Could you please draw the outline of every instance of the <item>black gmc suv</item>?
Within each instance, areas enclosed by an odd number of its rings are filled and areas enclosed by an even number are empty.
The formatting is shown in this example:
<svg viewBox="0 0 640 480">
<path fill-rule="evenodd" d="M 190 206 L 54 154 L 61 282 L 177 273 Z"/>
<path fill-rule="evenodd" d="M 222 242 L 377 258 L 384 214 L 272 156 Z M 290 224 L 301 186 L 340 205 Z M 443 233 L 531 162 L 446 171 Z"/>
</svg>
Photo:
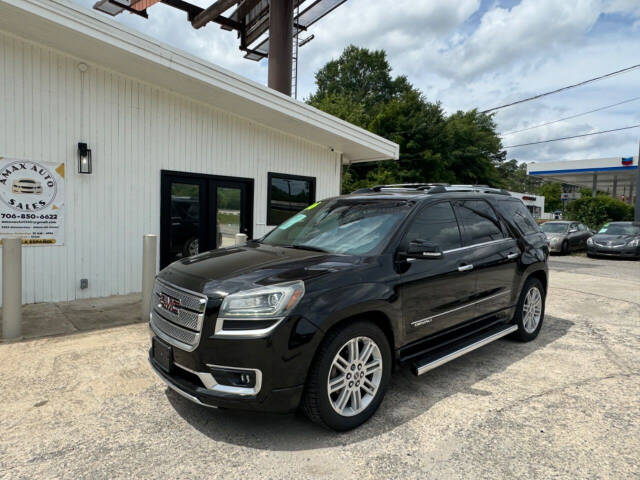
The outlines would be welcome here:
<svg viewBox="0 0 640 480">
<path fill-rule="evenodd" d="M 501 191 L 482 186 L 456 186 L 422 184 L 381 186 L 318 202 L 288 219 L 260 240 L 249 241 L 245 246 L 214 250 L 177 261 L 160 272 L 155 283 L 150 326 L 153 334 L 149 358 L 152 367 L 170 388 L 192 401 L 205 406 L 285 412 L 301 407 L 312 420 L 335 430 L 353 429 L 371 417 L 382 401 L 393 368 L 409 363 L 416 376 L 508 334 L 521 341 L 534 340 L 542 326 L 548 277 L 546 239 L 522 202 Z"/>
</svg>

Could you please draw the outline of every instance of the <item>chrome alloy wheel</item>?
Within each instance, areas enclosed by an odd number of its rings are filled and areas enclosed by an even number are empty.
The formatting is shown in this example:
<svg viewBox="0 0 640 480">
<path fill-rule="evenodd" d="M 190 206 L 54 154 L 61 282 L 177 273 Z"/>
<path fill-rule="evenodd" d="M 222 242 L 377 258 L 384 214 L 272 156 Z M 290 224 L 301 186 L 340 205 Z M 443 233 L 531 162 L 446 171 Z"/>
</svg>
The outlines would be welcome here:
<svg viewBox="0 0 640 480">
<path fill-rule="evenodd" d="M 533 333 L 539 325 L 541 319 L 542 305 L 542 296 L 538 288 L 534 286 L 535 287 L 530 288 L 526 295 L 523 306 L 523 310 L 522 314 L 524 330 L 528 333 Z"/>
<path fill-rule="evenodd" d="M 378 346 L 370 337 L 357 337 L 350 340 L 342 346 L 332 361 L 327 380 L 327 390 L 330 402 L 334 410 L 340 415 L 347 417 L 354 416 L 365 410 L 374 398 L 381 384 L 383 370 L 382 356 Z"/>
<path fill-rule="evenodd" d="M 199 240 L 195 238 L 188 246 L 188 255 L 191 256 L 197 255 L 199 252 Z"/>
</svg>

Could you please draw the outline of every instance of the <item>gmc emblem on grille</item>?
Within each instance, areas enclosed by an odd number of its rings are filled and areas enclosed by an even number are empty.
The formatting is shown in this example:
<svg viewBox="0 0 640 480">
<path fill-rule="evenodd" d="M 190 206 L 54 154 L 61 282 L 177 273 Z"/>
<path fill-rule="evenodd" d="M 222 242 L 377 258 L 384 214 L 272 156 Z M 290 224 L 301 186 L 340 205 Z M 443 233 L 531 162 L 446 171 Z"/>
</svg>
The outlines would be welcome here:
<svg viewBox="0 0 640 480">
<path fill-rule="evenodd" d="M 178 311 L 181 305 L 180 300 L 160 292 L 159 298 L 160 296 L 160 306 L 164 309 L 175 314 L 179 313 Z"/>
</svg>

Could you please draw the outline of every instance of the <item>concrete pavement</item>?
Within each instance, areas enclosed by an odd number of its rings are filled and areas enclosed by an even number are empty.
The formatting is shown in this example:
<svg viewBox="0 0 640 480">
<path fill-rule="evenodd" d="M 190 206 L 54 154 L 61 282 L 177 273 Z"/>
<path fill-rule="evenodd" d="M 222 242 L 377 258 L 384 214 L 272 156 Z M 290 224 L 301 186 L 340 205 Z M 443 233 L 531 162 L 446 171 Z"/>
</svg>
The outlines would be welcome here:
<svg viewBox="0 0 640 480">
<path fill-rule="evenodd" d="M 640 280 L 634 273 L 640 262 L 610 262 L 596 268 L 567 268 L 562 263 L 583 261 L 568 257 L 553 260 L 546 320 L 538 340 L 525 344 L 502 339 L 418 378 L 405 369 L 395 373 L 384 402 L 374 418 L 357 430 L 338 435 L 321 429 L 299 415 L 281 416 L 208 409 L 192 404 L 167 389 L 146 364 L 147 325 L 138 324 L 73 335 L 0 345 L 0 432 L 0 478 L 401 478 L 405 479 L 446 478 L 639 478 L 640 438 Z"/>
</svg>

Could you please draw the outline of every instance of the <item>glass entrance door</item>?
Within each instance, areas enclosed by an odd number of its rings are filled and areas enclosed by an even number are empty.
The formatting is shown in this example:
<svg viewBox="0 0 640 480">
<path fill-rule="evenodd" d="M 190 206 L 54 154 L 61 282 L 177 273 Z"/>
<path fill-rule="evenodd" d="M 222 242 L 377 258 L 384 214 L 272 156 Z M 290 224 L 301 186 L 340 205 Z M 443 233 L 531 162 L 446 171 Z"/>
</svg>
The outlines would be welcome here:
<svg viewBox="0 0 640 480">
<path fill-rule="evenodd" d="M 244 233 L 251 239 L 253 191 L 253 180 L 237 178 L 175 172 L 161 171 L 161 224 L 160 247 L 161 269 L 174 261 L 206 251 L 235 245 L 235 234 Z"/>
<path fill-rule="evenodd" d="M 242 187 L 219 186 L 219 184 L 216 188 L 216 205 L 217 235 L 216 248 L 221 248 L 235 245 L 235 235 L 239 233 L 244 233 L 242 226 Z"/>
</svg>

